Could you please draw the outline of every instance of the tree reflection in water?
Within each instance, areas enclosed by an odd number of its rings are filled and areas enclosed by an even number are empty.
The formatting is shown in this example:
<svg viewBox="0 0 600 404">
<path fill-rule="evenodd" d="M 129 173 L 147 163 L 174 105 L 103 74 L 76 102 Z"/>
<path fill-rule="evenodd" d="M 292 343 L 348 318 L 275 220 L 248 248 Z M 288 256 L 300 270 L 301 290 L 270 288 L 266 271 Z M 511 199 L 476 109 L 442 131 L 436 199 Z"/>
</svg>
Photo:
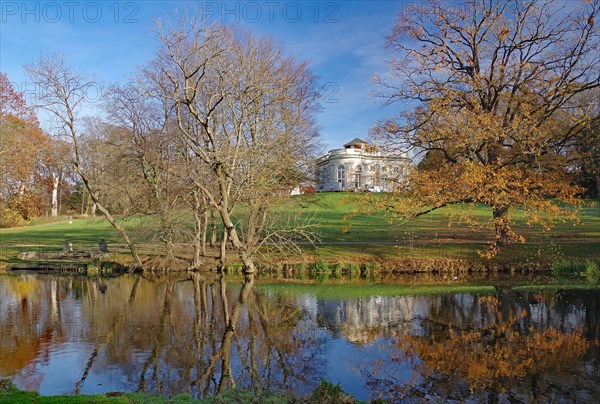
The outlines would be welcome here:
<svg viewBox="0 0 600 404">
<path fill-rule="evenodd" d="M 241 283 L 211 274 L 193 274 L 176 277 L 148 278 L 126 276 L 109 280 L 80 277 L 48 275 L 44 277 L 29 275 L 1 279 L 0 295 L 2 299 L 0 348 L 3 356 L 0 366 L 0 377 L 13 376 L 20 386 L 48 394 L 83 393 L 117 390 L 138 390 L 158 392 L 168 395 L 186 392 L 196 397 L 214 394 L 233 387 L 280 390 L 311 391 L 322 377 L 323 360 L 321 356 L 326 334 L 319 330 L 316 323 L 304 320 L 304 311 L 291 300 L 269 295 L 254 287 L 254 277 L 248 276 Z M 60 387 L 47 387 L 45 383 L 54 383 L 55 368 L 64 369 Z M 65 380 L 71 380 L 71 387 L 64 388 Z"/>
<path fill-rule="evenodd" d="M 363 399 L 383 398 L 393 401 L 411 399 L 456 400 L 589 401 L 600 394 L 600 347 L 600 295 L 599 291 L 517 292 L 509 288 L 499 288 L 490 297 L 466 293 L 412 296 L 371 296 L 348 298 L 319 298 L 309 291 L 299 295 L 287 295 L 270 286 L 257 287 L 254 277 L 230 279 L 209 273 L 196 273 L 165 277 L 127 276 L 112 278 L 22 274 L 0 277 L 0 377 L 12 376 L 20 387 L 37 390 L 43 394 L 90 393 L 145 390 L 170 395 L 186 393 L 199 398 L 232 387 L 305 393 L 313 390 L 321 378 L 330 380 Z"/>
<path fill-rule="evenodd" d="M 225 275 L 213 280 L 212 275 L 192 274 L 193 294 L 193 307 L 183 307 L 180 299 L 187 294 L 181 288 L 175 289 L 175 281 L 170 281 L 162 283 L 162 308 L 158 324 L 151 332 L 149 353 L 142 362 L 137 390 L 158 392 L 169 395 L 185 391 L 197 397 L 223 392 L 227 388 L 243 387 L 259 391 L 264 389 L 308 391 L 316 385 L 321 361 L 318 356 L 324 341 L 314 337 L 318 332 L 312 328 L 304 329 L 301 322 L 303 315 L 301 309 L 289 301 L 273 301 L 254 287 L 254 276 L 246 276 L 240 289 L 227 284 Z M 135 380 L 135 367 L 128 371 L 129 380 Z"/>
<path fill-rule="evenodd" d="M 442 297 L 444 304 L 436 305 L 424 323 L 420 333 L 406 333 L 395 338 L 390 350 L 391 361 L 398 364 L 411 364 L 414 372 L 411 383 L 391 383 L 379 366 L 374 366 L 369 374 L 369 383 L 380 391 L 378 395 L 396 400 L 414 398 L 466 400 L 472 399 L 496 402 L 500 400 L 535 401 L 561 400 L 594 401 L 595 394 L 599 392 L 597 382 L 600 376 L 596 357 L 598 352 L 597 327 L 593 343 L 583 335 L 583 327 L 579 326 L 569 329 L 562 324 L 563 331 L 547 323 L 542 325 L 531 318 L 531 305 L 522 303 L 523 297 L 508 289 L 498 289 L 496 296 L 486 296 L 475 298 L 471 304 L 465 304 L 463 295 L 446 295 Z"/>
</svg>

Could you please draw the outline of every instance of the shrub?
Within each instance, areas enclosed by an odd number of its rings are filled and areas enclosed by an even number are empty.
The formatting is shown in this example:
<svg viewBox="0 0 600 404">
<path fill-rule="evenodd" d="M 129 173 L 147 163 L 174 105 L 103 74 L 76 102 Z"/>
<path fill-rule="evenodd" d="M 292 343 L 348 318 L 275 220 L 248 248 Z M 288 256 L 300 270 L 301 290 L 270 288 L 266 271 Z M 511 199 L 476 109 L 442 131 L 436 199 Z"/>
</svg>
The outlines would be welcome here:
<svg viewBox="0 0 600 404">
<path fill-rule="evenodd" d="M 551 264 L 551 271 L 553 276 L 576 276 L 580 274 L 584 269 L 584 263 L 564 260 L 559 260 L 561 261 L 556 261 Z"/>
<path fill-rule="evenodd" d="M 594 284 L 599 283 L 600 279 L 600 265 L 596 262 L 590 260 L 585 263 L 585 266 L 584 275 L 588 281 L 589 282 Z"/>
<path fill-rule="evenodd" d="M 239 274 L 243 272 L 243 265 L 240 263 L 232 263 L 232 264 L 228 266 L 228 273 Z"/>
<path fill-rule="evenodd" d="M 93 261 L 87 264 L 87 275 L 90 276 L 97 276 L 100 271 L 100 266 L 98 262 Z"/>
<path fill-rule="evenodd" d="M 7 205 L 11 209 L 17 212 L 26 220 L 43 215 L 45 210 L 45 201 L 43 196 L 38 193 L 26 192 L 22 195 L 16 195 L 9 198 Z"/>
<path fill-rule="evenodd" d="M 28 223 L 19 212 L 10 208 L 4 208 L 0 210 L 0 228 L 16 227 L 23 226 Z"/>
<path fill-rule="evenodd" d="M 358 264 L 353 262 L 349 262 L 351 263 L 348 263 L 348 271 L 350 275 L 358 275 L 360 272 L 360 268 Z"/>
<path fill-rule="evenodd" d="M 337 279 L 341 275 L 343 266 L 340 262 L 336 263 L 331 267 L 331 274 L 333 279 Z"/>
<path fill-rule="evenodd" d="M 312 270 L 317 273 L 327 273 L 330 269 L 328 264 L 322 260 L 320 260 L 313 265 Z"/>
<path fill-rule="evenodd" d="M 381 263 L 377 261 L 373 261 L 375 262 L 370 262 L 366 264 L 365 264 L 371 274 L 375 274 L 376 273 L 381 272 L 382 268 Z"/>
<path fill-rule="evenodd" d="M 334 403 L 338 404 L 355 403 L 356 401 L 353 397 L 344 392 L 340 385 L 338 384 L 335 385 L 329 382 L 322 380 L 314 392 L 310 399 L 310 403 L 314 403 L 325 404 Z"/>
<path fill-rule="evenodd" d="M 551 266 L 551 271 L 553 276 L 581 276 L 586 277 L 587 281 L 594 284 L 600 282 L 600 267 L 599 263 L 592 260 L 587 260 L 583 262 L 578 262 L 562 260 L 553 263 Z"/>
<path fill-rule="evenodd" d="M 306 265 L 304 262 L 294 263 L 294 276 L 300 278 L 298 279 L 303 279 L 303 276 L 306 275 Z"/>
</svg>

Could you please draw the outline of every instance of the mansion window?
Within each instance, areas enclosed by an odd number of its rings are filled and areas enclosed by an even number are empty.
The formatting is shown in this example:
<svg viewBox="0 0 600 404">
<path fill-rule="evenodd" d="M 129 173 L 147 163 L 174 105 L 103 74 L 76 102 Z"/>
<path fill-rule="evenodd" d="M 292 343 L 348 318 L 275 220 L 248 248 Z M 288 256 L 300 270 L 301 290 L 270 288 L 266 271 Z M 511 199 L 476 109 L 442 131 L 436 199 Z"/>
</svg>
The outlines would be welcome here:
<svg viewBox="0 0 600 404">
<path fill-rule="evenodd" d="M 362 168 L 363 167 L 359 166 L 356 168 L 355 175 L 355 188 L 358 189 L 362 187 Z"/>
<path fill-rule="evenodd" d="M 342 165 L 340 165 L 337 170 L 337 180 L 340 185 L 341 189 L 344 189 L 346 186 L 346 171 L 344 166 Z"/>
</svg>

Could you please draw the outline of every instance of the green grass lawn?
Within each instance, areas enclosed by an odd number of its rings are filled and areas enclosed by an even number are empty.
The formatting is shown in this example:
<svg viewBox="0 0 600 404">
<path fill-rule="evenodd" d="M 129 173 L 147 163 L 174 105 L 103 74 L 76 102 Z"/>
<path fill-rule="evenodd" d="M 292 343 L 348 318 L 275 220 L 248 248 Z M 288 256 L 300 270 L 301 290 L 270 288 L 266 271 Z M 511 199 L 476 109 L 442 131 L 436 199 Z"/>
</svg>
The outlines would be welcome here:
<svg viewBox="0 0 600 404">
<path fill-rule="evenodd" d="M 189 394 L 179 394 L 170 398 L 165 397 L 158 394 L 146 393 L 120 393 L 116 392 L 104 394 L 88 395 L 42 396 L 35 392 L 17 389 L 10 379 L 0 379 L 0 402 L 18 404 L 62 404 L 66 403 L 74 404 L 200 404 L 251 403 L 265 403 L 269 404 L 313 402 L 310 398 L 297 397 L 291 394 L 277 393 L 266 390 L 260 394 L 248 390 L 234 389 L 225 391 L 222 395 L 212 396 L 197 400 L 192 398 Z M 323 390 L 322 384 L 315 391 L 314 395 Z"/>
<path fill-rule="evenodd" d="M 4 229 L 0 229 L 0 242 L 14 244 L 42 244 L 62 246 L 66 238 L 82 244 L 97 244 L 100 239 L 104 238 L 111 242 L 115 242 L 119 241 L 117 235 L 112 227 L 107 221 L 102 218 L 89 218 L 87 219 L 74 219 L 70 225 L 66 219 L 59 222 L 49 223 L 16 228 Z"/>
<path fill-rule="evenodd" d="M 408 222 L 391 221 L 391 217 L 381 211 L 375 214 L 356 216 L 348 220 L 344 220 L 346 215 L 356 209 L 360 209 L 367 195 L 358 193 L 321 193 L 323 194 L 304 195 L 293 198 L 279 209 L 300 211 L 306 214 L 316 214 L 318 218 L 325 241 L 389 241 L 452 238 L 481 241 L 482 236 L 489 240 L 493 238 L 492 228 L 469 228 L 465 225 L 450 222 L 448 214 L 450 208 L 442 208 Z M 579 215 L 581 222 L 575 226 L 569 222 L 557 224 L 549 233 L 537 227 L 531 227 L 526 224 L 526 219 L 520 211 L 512 212 L 515 222 L 515 230 L 524 234 L 529 238 L 548 238 L 581 239 L 600 238 L 600 207 L 592 202 L 587 202 Z M 476 205 L 474 215 L 478 222 L 485 224 L 491 220 L 491 208 L 484 205 Z"/>
<path fill-rule="evenodd" d="M 491 219 L 491 208 L 478 204 L 472 212 L 482 226 L 474 228 L 455 223 L 450 225 L 447 207 L 407 222 L 394 222 L 382 211 L 368 215 L 358 215 L 347 221 L 346 215 L 363 206 L 368 195 L 356 193 L 323 193 L 294 197 L 274 209 L 283 216 L 298 215 L 313 218 L 321 235 L 322 244 L 316 248 L 310 245 L 302 246 L 309 259 L 345 260 L 349 257 L 369 259 L 392 259 L 400 257 L 477 258 L 478 254 L 493 237 L 492 229 L 485 225 Z M 537 227 L 529 227 L 523 215 L 519 211 L 514 212 L 515 230 L 526 237 L 528 243 L 516 245 L 502 254 L 507 258 L 543 257 L 552 254 L 560 254 L 566 257 L 584 258 L 600 256 L 600 207 L 589 200 L 579 214 L 581 222 L 575 225 L 571 223 L 559 223 L 550 231 L 546 232 Z M 114 230 L 103 218 L 74 219 L 70 224 L 64 217 L 61 221 L 10 229 L 0 229 L 0 259 L 4 261 L 29 247 L 13 247 L 17 245 L 43 244 L 52 249 L 61 249 L 65 239 L 70 239 L 76 249 L 80 246 L 96 245 L 102 237 L 112 244 L 122 242 Z M 148 228 L 152 227 L 151 220 L 135 217 L 120 220 L 136 242 L 157 243 L 156 238 L 150 238 Z M 177 213 L 181 234 L 187 233 L 192 226 L 190 213 Z M 189 240 L 181 236 L 182 243 Z"/>
<path fill-rule="evenodd" d="M 361 207 L 364 202 L 365 194 L 351 193 L 325 193 L 294 197 L 279 209 L 297 211 L 317 217 L 324 244 L 315 249 L 306 249 L 318 257 L 338 259 L 350 255 L 383 258 L 428 256 L 432 257 L 477 258 L 479 253 L 494 237 L 493 229 L 486 225 L 491 220 L 491 208 L 483 205 L 477 205 L 471 213 L 482 226 L 471 228 L 464 224 L 450 223 L 449 208 L 440 209 L 415 219 L 405 222 L 392 221 L 390 216 L 381 211 L 375 214 L 355 216 L 347 221 L 345 218 L 347 214 Z M 588 200 L 579 215 L 580 223 L 558 222 L 552 230 L 547 231 L 535 226 L 528 226 L 524 215 L 518 211 L 513 212 L 514 230 L 526 237 L 528 243 L 515 245 L 497 258 L 544 256 L 550 254 L 561 254 L 567 257 L 600 257 L 600 207 L 594 202 Z"/>
</svg>

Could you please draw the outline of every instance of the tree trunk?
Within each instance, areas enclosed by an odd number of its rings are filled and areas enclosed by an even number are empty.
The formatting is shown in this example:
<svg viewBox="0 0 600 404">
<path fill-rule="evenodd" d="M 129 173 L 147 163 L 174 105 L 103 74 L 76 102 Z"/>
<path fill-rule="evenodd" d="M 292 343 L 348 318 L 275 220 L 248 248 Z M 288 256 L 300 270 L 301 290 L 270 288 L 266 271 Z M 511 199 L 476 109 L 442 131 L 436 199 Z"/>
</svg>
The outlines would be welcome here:
<svg viewBox="0 0 600 404">
<path fill-rule="evenodd" d="M 175 259 L 174 258 L 173 231 L 168 216 L 169 213 L 167 208 L 161 207 L 161 217 L 162 237 L 165 245 L 166 251 L 166 255 L 167 259 L 171 260 Z"/>
<path fill-rule="evenodd" d="M 495 231 L 495 245 L 498 249 L 504 247 L 508 245 L 510 240 L 509 237 L 508 214 L 509 208 L 510 210 L 510 205 L 493 205 L 493 215 Z"/>
<path fill-rule="evenodd" d="M 59 181 L 59 177 L 56 173 L 52 171 L 52 189 L 51 210 L 51 217 L 57 217 L 58 215 L 58 193 Z"/>
<path fill-rule="evenodd" d="M 237 250 L 243 265 L 243 270 L 244 274 L 252 274 L 255 272 L 255 268 L 254 263 L 252 257 L 248 253 L 245 245 L 241 241 L 237 232 L 237 230 L 230 217 L 228 212 L 224 209 L 220 211 L 223 222 L 225 229 L 226 238 L 231 240 L 233 247 Z"/>
<path fill-rule="evenodd" d="M 208 255 L 207 254 L 207 249 L 206 251 L 207 243 L 208 219 L 208 213 L 206 209 L 205 209 L 203 213 L 202 227 L 201 232 L 202 237 L 201 240 L 201 254 L 204 256 Z"/>
<path fill-rule="evenodd" d="M 206 201 L 204 196 L 201 197 L 199 190 L 193 190 L 193 210 L 195 226 L 194 231 L 194 253 L 192 265 L 192 268 L 200 268 L 201 257 L 206 256 L 206 234 L 208 225 L 207 220 L 208 220 L 206 206 Z"/>
<path fill-rule="evenodd" d="M 62 202 L 63 198 L 60 191 L 59 193 L 58 191 L 58 205 L 57 210 L 59 213 L 62 209 Z M 59 186 L 62 181 L 63 175 L 62 171 L 59 176 Z"/>
<path fill-rule="evenodd" d="M 195 226 L 194 237 L 193 250 L 192 269 L 198 269 L 200 266 L 202 253 L 201 246 L 201 241 L 199 235 L 199 228 L 201 225 L 199 215 L 194 211 L 195 221 Z"/>
<path fill-rule="evenodd" d="M 198 209 L 197 204 L 194 208 L 194 217 L 195 221 L 194 238 L 194 247 L 193 245 L 194 253 L 192 267 L 195 269 L 199 268 L 202 254 L 202 249 L 201 230 L 203 225 L 202 220 L 202 216 Z"/>
<path fill-rule="evenodd" d="M 211 209 L 210 213 L 211 227 L 210 247 L 215 247 L 217 243 L 217 224 L 214 210 L 212 209 Z"/>
<path fill-rule="evenodd" d="M 242 261 L 244 274 L 254 274 L 255 270 L 252 256 L 248 252 L 247 246 L 240 239 L 236 228 L 230 216 L 229 203 L 230 190 L 231 180 L 226 176 L 222 165 L 217 165 L 216 168 L 215 173 L 218 179 L 218 183 L 220 190 L 220 195 L 221 199 L 220 204 L 217 208 L 221 217 L 224 228 L 224 241 L 230 240 L 233 246 L 237 251 L 239 256 Z M 224 251 L 222 244 L 222 252 Z"/>
<path fill-rule="evenodd" d="M 87 212 L 87 206 L 88 202 L 86 200 L 86 189 L 85 185 L 82 184 L 81 193 L 81 202 L 80 213 L 81 215 L 85 215 Z"/>
<path fill-rule="evenodd" d="M 226 246 L 228 239 L 228 235 L 226 231 L 224 231 L 222 235 L 222 237 L 220 245 L 220 253 L 218 261 L 219 262 L 217 268 L 219 272 L 223 269 L 225 264 L 226 250 Z"/>
</svg>

